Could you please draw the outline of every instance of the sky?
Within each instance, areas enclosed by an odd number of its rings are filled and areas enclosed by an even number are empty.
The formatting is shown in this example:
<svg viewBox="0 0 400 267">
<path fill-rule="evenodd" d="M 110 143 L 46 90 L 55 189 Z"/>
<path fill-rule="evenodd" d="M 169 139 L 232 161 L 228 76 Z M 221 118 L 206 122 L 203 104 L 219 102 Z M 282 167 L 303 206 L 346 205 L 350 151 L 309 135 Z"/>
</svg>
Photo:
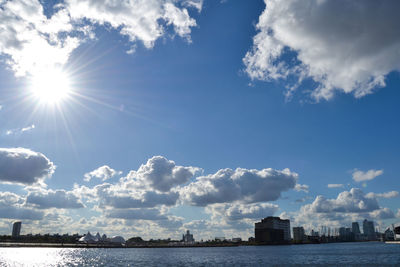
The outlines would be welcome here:
<svg viewBox="0 0 400 267">
<path fill-rule="evenodd" d="M 10 234 L 12 222 L 22 220 L 22 234 L 99 232 L 112 236 L 179 239 L 188 228 L 197 240 L 218 236 L 247 238 L 254 235 L 254 223 L 269 215 L 291 219 L 291 226 L 303 226 L 307 231 L 350 226 L 352 221 L 372 220 L 381 232 L 400 220 L 398 175 L 400 171 L 399 87 L 400 83 L 400 19 L 397 14 L 400 4 L 397 0 L 377 1 L 269 0 L 235 1 L 204 0 L 76 1 L 0 0 L 0 234 Z"/>
</svg>

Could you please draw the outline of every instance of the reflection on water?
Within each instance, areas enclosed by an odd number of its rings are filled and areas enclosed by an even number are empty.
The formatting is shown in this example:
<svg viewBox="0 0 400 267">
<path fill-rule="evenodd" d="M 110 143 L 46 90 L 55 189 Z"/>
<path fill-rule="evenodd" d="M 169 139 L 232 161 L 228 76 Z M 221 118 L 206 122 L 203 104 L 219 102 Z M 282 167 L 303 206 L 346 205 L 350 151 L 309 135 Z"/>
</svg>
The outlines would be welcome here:
<svg viewBox="0 0 400 267">
<path fill-rule="evenodd" d="M 0 251 L 0 262 L 1 266 L 61 266 L 67 263 L 74 265 L 78 265 L 82 264 L 82 257 L 80 257 L 81 251 L 75 249 L 41 248 L 2 248 Z"/>
<path fill-rule="evenodd" d="M 387 244 L 376 242 L 367 242 L 365 243 L 345 243 L 309 245 L 275 246 L 252 247 L 198 248 L 117 248 L 113 249 L 97 248 L 0 248 L 0 266 L 114 266 L 244 266 L 332 266 L 399 266 L 400 260 L 400 245 Z"/>
</svg>

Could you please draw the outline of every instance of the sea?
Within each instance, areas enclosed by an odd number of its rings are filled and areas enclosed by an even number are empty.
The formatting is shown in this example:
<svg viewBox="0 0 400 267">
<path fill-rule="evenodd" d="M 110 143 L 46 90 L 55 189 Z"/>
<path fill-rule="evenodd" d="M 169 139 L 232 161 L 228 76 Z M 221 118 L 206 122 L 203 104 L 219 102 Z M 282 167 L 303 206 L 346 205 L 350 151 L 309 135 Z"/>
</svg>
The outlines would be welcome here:
<svg viewBox="0 0 400 267">
<path fill-rule="evenodd" d="M 365 242 L 363 243 L 340 243 L 297 245 L 271 246 L 210 247 L 194 248 L 0 248 L 0 266 L 132 266 L 400 266 L 400 244 L 387 244 L 379 242 Z"/>
</svg>

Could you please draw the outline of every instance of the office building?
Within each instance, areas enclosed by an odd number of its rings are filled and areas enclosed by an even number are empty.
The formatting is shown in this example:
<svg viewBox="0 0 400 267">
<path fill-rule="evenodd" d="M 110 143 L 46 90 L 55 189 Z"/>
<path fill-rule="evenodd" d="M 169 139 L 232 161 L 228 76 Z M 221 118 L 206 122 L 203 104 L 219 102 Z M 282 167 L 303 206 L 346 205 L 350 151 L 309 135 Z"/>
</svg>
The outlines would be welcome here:
<svg viewBox="0 0 400 267">
<path fill-rule="evenodd" d="M 296 243 L 300 243 L 304 241 L 305 239 L 305 235 L 304 228 L 302 227 L 293 227 L 293 241 Z"/>
<path fill-rule="evenodd" d="M 21 226 L 22 223 L 19 220 L 18 222 L 14 222 L 13 225 L 12 233 L 12 237 L 18 237 L 20 236 Z"/>
<path fill-rule="evenodd" d="M 356 235 L 361 233 L 360 230 L 358 222 L 353 222 L 352 225 L 352 232 Z"/>
<path fill-rule="evenodd" d="M 365 219 L 363 222 L 363 233 L 367 240 L 376 240 L 376 235 L 374 227 L 374 225 L 373 221 L 369 221 Z"/>
<path fill-rule="evenodd" d="M 291 240 L 290 233 L 290 220 L 283 220 L 278 217 L 274 217 L 270 216 L 271 217 L 263 218 L 261 222 L 255 223 L 255 238 L 256 242 L 265 243 L 277 243 L 288 242 Z"/>
</svg>

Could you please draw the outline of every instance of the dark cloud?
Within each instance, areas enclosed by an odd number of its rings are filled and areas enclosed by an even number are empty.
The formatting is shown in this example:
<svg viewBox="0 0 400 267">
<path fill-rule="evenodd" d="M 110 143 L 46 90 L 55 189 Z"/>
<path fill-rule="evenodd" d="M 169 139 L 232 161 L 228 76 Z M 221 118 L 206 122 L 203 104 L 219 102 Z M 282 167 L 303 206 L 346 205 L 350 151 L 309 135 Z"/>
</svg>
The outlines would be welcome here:
<svg viewBox="0 0 400 267">
<path fill-rule="evenodd" d="M 63 209 L 72 209 L 83 208 L 84 206 L 78 197 L 72 192 L 68 192 L 64 190 L 43 190 L 37 191 L 29 192 L 26 198 L 26 203 L 40 209 L 58 208 Z"/>
<path fill-rule="evenodd" d="M 20 184 L 31 185 L 43 181 L 46 177 L 51 176 L 55 169 L 55 165 L 44 155 L 41 153 L 32 151 L 28 149 L 22 148 L 0 148 L 0 181 Z"/>
</svg>

